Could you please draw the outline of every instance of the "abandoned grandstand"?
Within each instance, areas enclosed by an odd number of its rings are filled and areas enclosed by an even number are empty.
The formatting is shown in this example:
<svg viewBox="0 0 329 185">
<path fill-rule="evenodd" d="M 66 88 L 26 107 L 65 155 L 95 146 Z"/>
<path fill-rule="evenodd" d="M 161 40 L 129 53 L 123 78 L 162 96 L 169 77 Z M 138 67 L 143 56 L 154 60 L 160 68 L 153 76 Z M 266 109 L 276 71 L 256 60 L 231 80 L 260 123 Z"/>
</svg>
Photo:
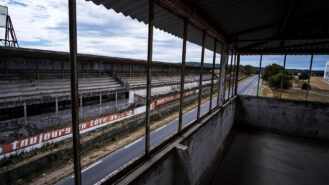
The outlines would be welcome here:
<svg viewBox="0 0 329 185">
<path fill-rule="evenodd" d="M 230 1 L 194 0 L 91 0 L 93 4 L 114 10 L 148 25 L 147 60 L 101 56 L 77 53 L 77 39 L 76 0 L 68 0 L 69 15 L 70 53 L 24 48 L 0 47 L 0 184 L 56 184 L 61 185 L 80 184 L 185 184 L 221 184 L 226 185 L 259 184 L 328 185 L 329 150 L 329 86 L 325 83 L 328 72 L 328 62 L 322 77 L 312 75 L 316 56 L 329 56 L 329 2 L 317 0 L 310 1 L 234 0 Z M 170 63 L 153 60 L 153 31 L 155 27 L 182 40 L 181 62 Z M 290 55 L 305 55 L 310 56 L 309 69 L 303 69 L 305 80 L 287 72 L 286 58 Z M 266 67 L 263 58 L 267 55 L 281 55 L 284 60 L 270 80 L 277 82 L 274 87 L 265 77 Z M 187 42 L 199 45 L 201 53 L 199 66 L 186 65 Z M 247 73 L 240 61 L 243 55 L 259 56 L 259 66 L 253 68 L 251 73 Z M 205 49 L 212 52 L 212 65 L 205 66 Z M 292 89 L 284 88 L 286 74 Z"/>
</svg>

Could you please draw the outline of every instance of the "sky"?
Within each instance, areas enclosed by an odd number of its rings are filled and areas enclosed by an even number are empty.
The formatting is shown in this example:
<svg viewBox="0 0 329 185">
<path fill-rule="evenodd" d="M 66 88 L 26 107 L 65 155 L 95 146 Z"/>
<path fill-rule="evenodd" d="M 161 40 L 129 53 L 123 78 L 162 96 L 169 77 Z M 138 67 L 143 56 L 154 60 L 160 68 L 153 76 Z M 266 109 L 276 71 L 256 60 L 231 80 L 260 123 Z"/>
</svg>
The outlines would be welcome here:
<svg viewBox="0 0 329 185">
<path fill-rule="evenodd" d="M 146 59 L 147 55 L 147 25 L 124 15 L 108 9 L 101 5 L 95 5 L 92 1 L 77 0 L 77 18 L 78 52 L 81 53 L 139 59 Z M 8 6 L 9 12 L 20 46 L 26 48 L 31 48 L 69 52 L 68 13 L 67 0 L 47 0 L 43 1 L 31 0 L 0 0 L 0 5 Z M 182 39 L 181 39 L 155 28 L 153 40 L 153 60 L 158 61 L 180 63 L 182 56 Z M 309 69 L 310 56 L 287 56 L 287 68 Z M 188 42 L 186 61 L 200 62 L 201 58 L 201 47 Z M 325 65 L 325 61 L 329 61 L 329 56 L 322 56 L 314 56 L 313 69 L 318 70 L 323 70 Z M 259 66 L 259 56 L 241 56 L 241 65 L 249 64 L 255 66 Z M 283 56 L 263 56 L 263 64 L 278 63 L 283 63 Z M 205 54 L 205 63 L 212 63 L 212 52 L 206 49 Z M 4 30 L 1 29 L 0 34 L 4 36 Z M 219 61 L 219 54 L 216 61 Z"/>
</svg>

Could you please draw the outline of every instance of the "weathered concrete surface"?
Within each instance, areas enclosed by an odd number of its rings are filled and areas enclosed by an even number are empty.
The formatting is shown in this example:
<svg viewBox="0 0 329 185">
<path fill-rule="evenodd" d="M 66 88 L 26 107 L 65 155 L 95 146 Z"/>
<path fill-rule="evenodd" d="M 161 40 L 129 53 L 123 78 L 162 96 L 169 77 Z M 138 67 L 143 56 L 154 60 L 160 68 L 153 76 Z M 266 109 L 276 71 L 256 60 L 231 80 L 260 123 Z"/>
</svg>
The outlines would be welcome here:
<svg viewBox="0 0 329 185">
<path fill-rule="evenodd" d="M 297 185 L 328 185 L 329 181 L 329 175 L 328 171 L 329 167 L 329 143 L 325 141 L 321 141 L 317 139 L 304 138 L 292 136 L 288 136 L 261 131 L 243 130 L 237 132 L 229 151 L 217 171 L 211 184 L 214 185 Z"/>
<path fill-rule="evenodd" d="M 117 184 L 141 184 L 145 185 L 162 184 L 175 184 L 179 185 L 204 184 L 211 178 L 217 167 L 215 161 L 218 159 L 220 154 L 222 153 L 224 142 L 230 132 L 234 122 L 235 109 L 236 105 L 236 99 L 233 99 L 233 101 L 229 102 L 223 109 L 217 110 L 203 118 L 200 123 L 195 125 L 186 133 L 162 151 L 141 166 L 119 182 Z"/>
<path fill-rule="evenodd" d="M 328 133 L 329 135 L 329 104 L 327 103 L 305 101 L 289 100 L 248 96 L 239 96 L 237 111 L 236 116 L 237 123 L 250 125 L 259 128 L 271 131 L 293 135 L 305 137 L 320 138 L 325 140 L 329 140 Z"/>
</svg>

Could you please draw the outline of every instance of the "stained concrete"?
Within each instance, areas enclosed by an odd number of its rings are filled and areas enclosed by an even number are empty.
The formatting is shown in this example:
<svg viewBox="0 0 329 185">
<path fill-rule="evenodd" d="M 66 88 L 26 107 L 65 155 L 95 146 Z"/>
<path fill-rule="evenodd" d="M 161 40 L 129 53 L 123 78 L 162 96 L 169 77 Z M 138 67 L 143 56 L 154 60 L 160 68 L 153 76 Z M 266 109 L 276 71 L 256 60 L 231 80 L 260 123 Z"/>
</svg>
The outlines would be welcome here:
<svg viewBox="0 0 329 185">
<path fill-rule="evenodd" d="M 142 185 L 165 184 L 190 185 L 191 184 L 207 184 L 208 180 L 212 177 L 213 173 L 217 167 L 215 162 L 221 154 L 227 137 L 230 132 L 234 122 L 234 118 L 236 99 L 234 99 L 222 108 L 215 111 L 211 114 L 204 117 L 199 124 L 195 124 L 191 129 L 176 140 L 176 141 L 165 148 L 160 152 L 117 183 L 120 184 L 138 184 Z"/>
<path fill-rule="evenodd" d="M 243 125 L 247 125 L 275 132 L 298 136 L 313 138 L 317 138 L 329 141 L 329 103 L 328 103 L 294 100 L 290 100 L 274 98 L 257 97 L 249 96 L 239 96 L 239 97 L 236 115 L 236 122 Z"/>
<path fill-rule="evenodd" d="M 298 137 L 281 135 L 262 131 L 243 130 L 238 132 L 228 153 L 218 169 L 212 181 L 211 185 L 281 185 L 285 184 L 290 185 L 329 185 L 329 144 L 328 142 Z"/>
</svg>

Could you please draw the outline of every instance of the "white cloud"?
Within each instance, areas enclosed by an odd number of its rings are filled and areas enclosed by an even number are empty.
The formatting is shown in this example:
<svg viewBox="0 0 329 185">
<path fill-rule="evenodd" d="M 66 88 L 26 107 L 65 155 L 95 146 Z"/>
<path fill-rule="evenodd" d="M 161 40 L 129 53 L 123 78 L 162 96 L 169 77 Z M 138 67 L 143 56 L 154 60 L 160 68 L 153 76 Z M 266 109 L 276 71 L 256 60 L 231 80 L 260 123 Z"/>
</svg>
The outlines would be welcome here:
<svg viewBox="0 0 329 185">
<path fill-rule="evenodd" d="M 78 48 L 78 52 L 83 53 L 130 58 L 146 59 L 147 51 L 147 25 L 117 13 L 112 10 L 108 10 L 102 5 L 98 6 L 90 1 L 77 0 Z M 52 50 L 61 51 L 69 51 L 68 12 L 67 1 L 59 0 L 48 0 L 44 1 L 28 0 L 22 1 L 0 0 L 0 4 L 8 6 L 10 15 L 13 23 L 20 46 L 23 47 Z M 181 62 L 181 56 L 182 40 L 178 38 L 159 30 L 154 29 L 154 40 L 153 59 L 158 61 L 177 62 Z M 201 50 L 198 45 L 187 49 L 189 61 L 201 61 L 196 56 L 200 55 Z"/>
</svg>

